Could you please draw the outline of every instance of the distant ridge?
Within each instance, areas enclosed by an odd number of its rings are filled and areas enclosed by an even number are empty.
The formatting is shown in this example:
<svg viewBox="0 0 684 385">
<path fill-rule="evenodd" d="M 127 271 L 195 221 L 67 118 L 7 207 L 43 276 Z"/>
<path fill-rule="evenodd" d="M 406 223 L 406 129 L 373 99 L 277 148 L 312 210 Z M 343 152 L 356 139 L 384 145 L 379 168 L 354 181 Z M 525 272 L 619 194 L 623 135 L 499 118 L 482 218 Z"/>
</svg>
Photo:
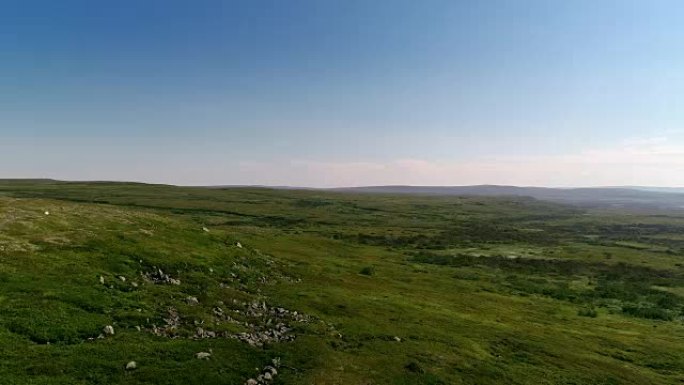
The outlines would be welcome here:
<svg viewBox="0 0 684 385">
<path fill-rule="evenodd" d="M 661 210 L 673 210 L 684 211 L 684 189 L 678 188 L 632 187 L 596 187 L 574 188 L 524 187 L 500 185 L 444 186 L 412 186 L 390 185 L 388 186 L 374 186 L 343 188 L 337 188 L 331 190 L 344 192 L 396 194 L 411 194 L 445 196 L 474 196 L 529 197 L 542 200 L 582 206 Z"/>
</svg>

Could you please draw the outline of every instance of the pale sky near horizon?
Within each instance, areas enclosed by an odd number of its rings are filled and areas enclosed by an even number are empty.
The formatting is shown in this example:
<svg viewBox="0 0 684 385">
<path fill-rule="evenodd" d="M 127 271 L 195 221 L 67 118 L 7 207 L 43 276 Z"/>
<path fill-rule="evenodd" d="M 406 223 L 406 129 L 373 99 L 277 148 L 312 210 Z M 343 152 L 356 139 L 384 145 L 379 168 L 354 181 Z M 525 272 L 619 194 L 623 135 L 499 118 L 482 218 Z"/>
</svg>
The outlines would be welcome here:
<svg viewBox="0 0 684 385">
<path fill-rule="evenodd" d="M 307 0 L 179 1 L 7 0 L 0 11 L 0 178 L 52 178 L 70 180 L 120 180 L 191 185 L 261 184 L 323 187 L 396 184 L 432 185 L 503 184 L 549 186 L 684 185 L 684 1 L 579 0 L 468 0 Z"/>
</svg>

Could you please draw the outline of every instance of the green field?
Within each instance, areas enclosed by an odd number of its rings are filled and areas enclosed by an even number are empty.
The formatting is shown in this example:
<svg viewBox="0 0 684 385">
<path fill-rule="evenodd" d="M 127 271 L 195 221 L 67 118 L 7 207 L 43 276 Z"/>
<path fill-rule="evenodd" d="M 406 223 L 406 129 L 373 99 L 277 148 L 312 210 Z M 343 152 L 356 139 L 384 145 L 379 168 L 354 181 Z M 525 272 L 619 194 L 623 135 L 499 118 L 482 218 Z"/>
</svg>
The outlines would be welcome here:
<svg viewBox="0 0 684 385">
<path fill-rule="evenodd" d="M 521 198 L 431 197 L 241 188 L 216 189 L 116 183 L 61 183 L 46 181 L 0 181 L 0 384 L 243 384 L 270 364 L 278 368 L 272 384 L 670 384 L 684 382 L 684 216 L 587 210 Z M 106 336 L 102 328 L 111 324 L 115 334 Z M 210 353 L 208 360 L 195 357 L 198 352 Z M 137 368 L 125 368 L 133 360 Z"/>
</svg>

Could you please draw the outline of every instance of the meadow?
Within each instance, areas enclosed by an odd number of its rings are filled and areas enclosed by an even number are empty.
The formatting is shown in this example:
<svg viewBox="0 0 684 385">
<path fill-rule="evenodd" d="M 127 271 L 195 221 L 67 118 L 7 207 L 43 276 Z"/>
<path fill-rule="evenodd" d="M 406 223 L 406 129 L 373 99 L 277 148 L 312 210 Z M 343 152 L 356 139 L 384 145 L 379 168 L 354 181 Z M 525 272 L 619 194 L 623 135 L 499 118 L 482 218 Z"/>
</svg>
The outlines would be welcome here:
<svg viewBox="0 0 684 385">
<path fill-rule="evenodd" d="M 251 379 L 274 384 L 667 384 L 684 382 L 684 215 L 677 213 L 648 213 L 572 207 L 525 198 L 419 196 L 253 188 L 196 188 L 126 183 L 77 183 L 0 180 L 0 384 L 242 384 Z M 277 367 L 277 375 L 262 379 L 267 366 Z"/>
</svg>

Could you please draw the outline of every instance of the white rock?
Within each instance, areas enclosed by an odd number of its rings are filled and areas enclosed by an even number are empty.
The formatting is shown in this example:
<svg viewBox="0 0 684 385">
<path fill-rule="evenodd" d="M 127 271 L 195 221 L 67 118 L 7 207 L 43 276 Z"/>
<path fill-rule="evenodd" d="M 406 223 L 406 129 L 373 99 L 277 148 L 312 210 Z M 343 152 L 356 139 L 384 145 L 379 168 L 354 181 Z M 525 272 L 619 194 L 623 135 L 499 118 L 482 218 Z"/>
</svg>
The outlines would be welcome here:
<svg viewBox="0 0 684 385">
<path fill-rule="evenodd" d="M 266 372 L 263 374 L 263 378 L 267 381 L 271 381 L 273 378 L 271 373 L 270 372 Z"/>
<path fill-rule="evenodd" d="M 135 361 L 131 361 L 127 363 L 125 369 L 128 370 L 133 370 L 137 369 L 137 365 Z"/>
<path fill-rule="evenodd" d="M 47 215 L 45 216 L 50 215 L 49 211 L 45 211 L 44 214 Z"/>
<path fill-rule="evenodd" d="M 102 284 L 106 283 L 105 282 L 105 278 L 102 276 L 99 277 L 99 282 Z"/>
<path fill-rule="evenodd" d="M 245 385 L 258 385 L 258 382 L 254 379 L 251 378 L 249 379 L 245 382 Z"/>
<path fill-rule="evenodd" d="M 118 277 L 122 282 L 126 282 L 126 278 L 123 276 L 118 276 Z"/>
<path fill-rule="evenodd" d="M 237 242 L 236 245 L 236 247 L 241 248 L 242 248 L 242 246 L 240 242 Z"/>
<path fill-rule="evenodd" d="M 199 304 L 198 298 L 190 296 L 186 298 L 186 302 L 191 305 L 195 305 Z"/>
<path fill-rule="evenodd" d="M 106 335 L 114 335 L 114 330 L 113 326 L 109 325 L 108 325 L 103 328 L 103 333 Z"/>
<path fill-rule="evenodd" d="M 195 354 L 195 355 L 197 359 L 208 359 L 211 357 L 211 353 L 205 352 L 199 352 Z"/>
<path fill-rule="evenodd" d="M 396 336 L 394 338 L 395 341 L 400 342 L 402 341 L 400 337 Z"/>
<path fill-rule="evenodd" d="M 209 232 L 210 231 L 207 227 L 203 227 L 202 230 L 205 232 Z"/>
</svg>

